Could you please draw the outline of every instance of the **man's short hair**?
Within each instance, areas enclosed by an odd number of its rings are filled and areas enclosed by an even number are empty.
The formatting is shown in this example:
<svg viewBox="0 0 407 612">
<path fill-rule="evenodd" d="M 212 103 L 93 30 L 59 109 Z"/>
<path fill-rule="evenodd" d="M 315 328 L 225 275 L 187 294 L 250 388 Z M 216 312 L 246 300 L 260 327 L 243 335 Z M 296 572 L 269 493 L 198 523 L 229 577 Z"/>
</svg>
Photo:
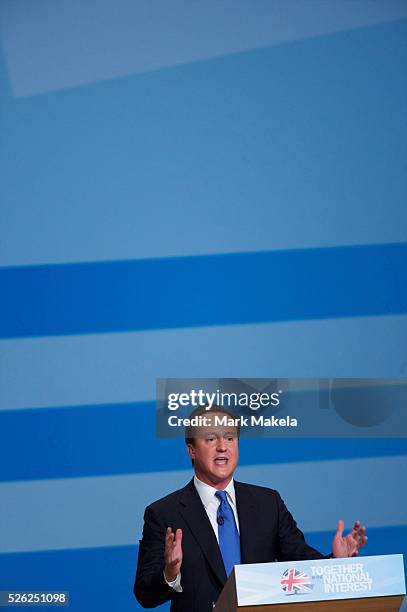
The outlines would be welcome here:
<svg viewBox="0 0 407 612">
<path fill-rule="evenodd" d="M 236 414 L 222 406 L 213 404 L 209 410 L 208 405 L 204 405 L 200 406 L 192 411 L 188 418 L 191 419 L 198 416 L 210 416 L 214 412 L 222 413 L 235 420 L 238 418 Z M 198 428 L 190 425 L 185 427 L 185 443 L 193 445 L 196 437 L 193 432 Z M 238 424 L 233 426 L 236 428 L 238 439 L 240 435 L 240 426 L 238 421 Z"/>
</svg>

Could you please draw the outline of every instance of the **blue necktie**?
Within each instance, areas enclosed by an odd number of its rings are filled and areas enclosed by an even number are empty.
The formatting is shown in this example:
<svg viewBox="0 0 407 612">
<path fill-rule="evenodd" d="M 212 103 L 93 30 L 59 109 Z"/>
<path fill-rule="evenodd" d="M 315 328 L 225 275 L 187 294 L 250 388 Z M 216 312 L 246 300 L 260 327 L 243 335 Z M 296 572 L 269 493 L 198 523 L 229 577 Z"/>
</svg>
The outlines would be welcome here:
<svg viewBox="0 0 407 612">
<path fill-rule="evenodd" d="M 231 506 L 227 498 L 227 492 L 222 490 L 215 493 L 216 497 L 220 500 L 220 504 L 217 513 L 218 531 L 219 545 L 226 571 L 228 577 L 232 571 L 235 564 L 241 564 L 240 541 L 240 537 L 237 528 L 233 511 Z"/>
</svg>

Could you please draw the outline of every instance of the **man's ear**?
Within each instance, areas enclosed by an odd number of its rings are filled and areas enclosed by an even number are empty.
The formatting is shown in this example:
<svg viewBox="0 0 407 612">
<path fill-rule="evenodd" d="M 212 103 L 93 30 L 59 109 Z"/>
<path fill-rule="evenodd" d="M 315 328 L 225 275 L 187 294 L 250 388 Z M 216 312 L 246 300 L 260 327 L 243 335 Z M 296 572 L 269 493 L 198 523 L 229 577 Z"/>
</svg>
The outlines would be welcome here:
<svg viewBox="0 0 407 612">
<path fill-rule="evenodd" d="M 195 459 L 195 449 L 193 444 L 189 443 L 187 445 L 187 449 L 189 456 L 192 461 Z"/>
</svg>

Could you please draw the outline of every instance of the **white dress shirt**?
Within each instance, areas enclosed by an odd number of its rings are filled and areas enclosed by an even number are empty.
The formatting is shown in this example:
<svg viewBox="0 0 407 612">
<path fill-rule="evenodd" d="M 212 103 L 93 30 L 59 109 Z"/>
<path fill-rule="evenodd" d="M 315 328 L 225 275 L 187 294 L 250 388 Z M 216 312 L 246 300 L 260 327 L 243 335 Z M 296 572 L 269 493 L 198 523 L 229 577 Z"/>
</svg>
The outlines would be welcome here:
<svg viewBox="0 0 407 612">
<path fill-rule="evenodd" d="M 219 541 L 218 533 L 217 512 L 221 501 L 215 495 L 218 489 L 207 484 L 198 479 L 195 474 L 194 479 L 194 484 L 197 491 L 203 504 L 217 539 Z M 227 493 L 227 497 L 233 511 L 237 528 L 240 534 L 236 503 L 236 498 L 233 477 L 225 489 L 224 489 Z"/>
</svg>

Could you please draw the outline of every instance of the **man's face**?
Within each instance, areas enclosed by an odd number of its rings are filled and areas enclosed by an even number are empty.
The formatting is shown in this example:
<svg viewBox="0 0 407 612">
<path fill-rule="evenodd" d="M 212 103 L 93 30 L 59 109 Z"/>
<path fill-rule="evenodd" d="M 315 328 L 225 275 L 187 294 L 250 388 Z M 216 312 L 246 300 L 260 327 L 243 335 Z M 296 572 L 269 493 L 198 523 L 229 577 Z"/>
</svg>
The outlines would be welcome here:
<svg viewBox="0 0 407 612">
<path fill-rule="evenodd" d="M 203 427 L 196 428 L 196 436 L 193 444 L 188 444 L 188 452 L 190 457 L 194 462 L 194 469 L 197 477 L 203 482 L 218 489 L 224 489 L 230 481 L 234 471 L 238 462 L 238 437 L 236 428 L 215 424 L 214 416 L 225 416 L 225 413 L 219 413 L 213 412 L 209 415 L 210 425 Z"/>
</svg>

